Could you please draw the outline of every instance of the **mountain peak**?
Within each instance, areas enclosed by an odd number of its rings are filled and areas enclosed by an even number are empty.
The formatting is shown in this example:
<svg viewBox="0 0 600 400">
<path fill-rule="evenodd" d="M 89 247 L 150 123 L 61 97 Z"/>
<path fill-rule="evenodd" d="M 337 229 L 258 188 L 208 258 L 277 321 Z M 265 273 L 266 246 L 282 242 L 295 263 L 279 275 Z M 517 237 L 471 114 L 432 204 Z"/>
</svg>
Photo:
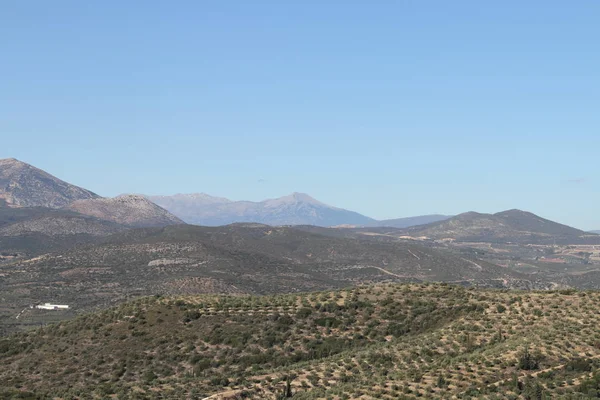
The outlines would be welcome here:
<svg viewBox="0 0 600 400">
<path fill-rule="evenodd" d="M 314 204 L 320 204 L 320 205 L 324 204 L 315 199 L 309 195 L 305 193 L 297 192 L 293 192 L 293 193 L 287 196 L 282 197 L 281 199 L 292 200 L 296 201 L 297 202 L 302 202 Z"/>
<path fill-rule="evenodd" d="M 15 158 L 6 158 L 4 159 L 0 159 L 0 164 L 15 163 L 21 163 L 26 164 L 20 161 Z"/>
<path fill-rule="evenodd" d="M 0 159 L 0 202 L 10 207 L 36 207 L 61 208 L 76 200 L 98 198 L 99 196 L 94 193 L 61 180 L 31 165 L 13 158 Z"/>
<path fill-rule="evenodd" d="M 31 165 L 15 158 L 7 158 L 5 159 L 0 159 L 0 168 L 17 168 L 22 169 L 26 168 L 37 169 Z"/>
<path fill-rule="evenodd" d="M 292 194 L 278 198 L 266 200 L 262 202 L 265 206 L 273 208 L 285 206 L 303 205 L 307 205 L 321 207 L 326 208 L 337 209 L 334 207 L 330 206 L 315 199 L 306 193 L 294 192 Z"/>
<path fill-rule="evenodd" d="M 124 202 L 151 202 L 145 196 L 136 194 L 123 194 L 114 198 L 114 200 Z"/>
<path fill-rule="evenodd" d="M 495 214 L 493 214 L 499 216 L 506 215 L 533 215 L 532 213 L 518 209 L 510 209 L 508 210 L 502 211 Z"/>
<path fill-rule="evenodd" d="M 461 213 L 454 217 L 456 219 L 462 220 L 466 219 L 470 219 L 479 218 L 484 216 L 487 214 L 483 214 L 478 212 L 472 211 L 468 211 L 470 212 Z"/>
</svg>

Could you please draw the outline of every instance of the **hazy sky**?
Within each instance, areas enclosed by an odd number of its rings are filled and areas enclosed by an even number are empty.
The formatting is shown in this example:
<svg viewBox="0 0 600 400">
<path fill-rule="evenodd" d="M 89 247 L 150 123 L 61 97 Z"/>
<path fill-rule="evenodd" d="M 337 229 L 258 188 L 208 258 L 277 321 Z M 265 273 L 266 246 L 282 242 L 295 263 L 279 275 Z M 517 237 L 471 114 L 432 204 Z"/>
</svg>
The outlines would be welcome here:
<svg viewBox="0 0 600 400">
<path fill-rule="evenodd" d="M 6 0 L 0 4 L 0 157 L 16 157 L 105 196 L 129 192 L 156 194 L 200 192 L 237 199 L 259 200 L 298 191 L 310 193 L 319 200 L 378 218 L 387 218 L 432 213 L 491 212 L 517 207 L 585 229 L 600 229 L 600 2 L 596 0 L 564 1 L 323 1 L 30 1 Z"/>
</svg>

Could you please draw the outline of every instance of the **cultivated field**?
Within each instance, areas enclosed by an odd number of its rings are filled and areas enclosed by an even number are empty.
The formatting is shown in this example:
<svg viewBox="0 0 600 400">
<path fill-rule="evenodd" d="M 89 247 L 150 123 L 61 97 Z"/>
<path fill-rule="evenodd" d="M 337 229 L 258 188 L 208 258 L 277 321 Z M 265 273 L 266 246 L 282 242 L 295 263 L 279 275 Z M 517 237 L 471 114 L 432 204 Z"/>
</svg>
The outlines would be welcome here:
<svg viewBox="0 0 600 400">
<path fill-rule="evenodd" d="M 277 399 L 291 396 L 295 399 L 502 398 L 586 398 L 596 396 L 600 381 L 596 371 L 600 363 L 600 293 L 578 291 L 528 292 L 469 289 L 443 284 L 387 284 L 327 292 L 270 296 L 199 296 L 147 297 L 104 311 L 0 340 L 3 363 L 0 376 L 5 396 L 28 391 L 58 398 L 234 398 Z"/>
</svg>

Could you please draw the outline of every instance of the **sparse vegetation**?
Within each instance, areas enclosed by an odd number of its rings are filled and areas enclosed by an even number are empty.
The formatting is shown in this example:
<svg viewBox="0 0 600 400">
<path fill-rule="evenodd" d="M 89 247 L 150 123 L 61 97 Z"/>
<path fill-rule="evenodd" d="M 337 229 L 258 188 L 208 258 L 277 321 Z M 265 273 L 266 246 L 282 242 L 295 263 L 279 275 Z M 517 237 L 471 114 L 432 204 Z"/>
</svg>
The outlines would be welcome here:
<svg viewBox="0 0 600 400">
<path fill-rule="evenodd" d="M 141 298 L 118 307 L 0 339 L 2 393 L 5 397 L 34 395 L 61 398 L 136 398 L 202 398 L 214 394 L 258 399 L 445 398 L 529 399 L 552 398 L 594 398 L 600 389 L 600 337 L 595 329 L 600 318 L 600 293 L 571 291 L 555 292 L 523 292 L 471 289 L 441 284 L 384 284 L 327 292 L 265 296 L 158 296 Z"/>
<path fill-rule="evenodd" d="M 77 246 L 71 249 L 28 259 L 11 259 L 1 263 L 3 302 L 0 306 L 0 334 L 48 322 L 27 311 L 18 321 L 15 316 L 29 304 L 50 301 L 71 305 L 79 313 L 114 305 L 133 297 L 161 293 L 174 295 L 207 293 L 254 294 L 284 293 L 338 289 L 363 283 L 433 281 L 449 281 L 486 287 L 548 287 L 546 283 L 534 284 L 518 274 L 511 276 L 507 269 L 480 260 L 476 262 L 464 257 L 411 243 L 328 236 L 313 233 L 297 228 L 239 224 L 214 228 L 184 225 L 130 230 L 105 238 L 97 238 L 95 244 Z M 340 319 L 334 316 L 319 321 L 331 329 L 336 329 Z M 390 326 L 390 334 L 405 328 L 400 325 Z M 0 246 L 5 238 L 0 235 Z M 307 313 L 310 308 L 298 312 Z"/>
</svg>

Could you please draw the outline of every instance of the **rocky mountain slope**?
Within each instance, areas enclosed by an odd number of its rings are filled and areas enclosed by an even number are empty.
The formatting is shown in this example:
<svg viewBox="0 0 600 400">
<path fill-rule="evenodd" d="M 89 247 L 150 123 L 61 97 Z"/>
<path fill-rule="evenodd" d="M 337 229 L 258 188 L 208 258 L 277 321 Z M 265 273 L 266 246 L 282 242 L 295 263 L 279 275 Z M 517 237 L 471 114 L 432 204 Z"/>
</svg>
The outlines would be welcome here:
<svg viewBox="0 0 600 400">
<path fill-rule="evenodd" d="M 9 207 L 36 207 L 61 208 L 76 200 L 93 199 L 100 197 L 92 192 L 65 182 L 35 167 L 15 159 L 1 159 L 0 164 L 0 202 Z"/>
<path fill-rule="evenodd" d="M 542 218 L 532 213 L 519 210 L 509 210 L 494 214 L 485 214 L 473 212 L 464 213 L 447 220 L 425 225 L 408 228 L 406 232 L 414 237 L 425 237 L 433 239 L 446 239 L 462 241 L 485 242 L 509 242 L 539 244 L 546 243 L 600 243 L 600 236 L 592 234 Z"/>
<path fill-rule="evenodd" d="M 375 221 L 358 213 L 330 206 L 318 201 L 306 194 L 300 193 L 294 193 L 288 196 L 259 202 L 241 201 L 232 201 L 227 199 L 214 197 L 203 194 L 181 194 L 173 196 L 147 196 L 150 200 L 163 207 L 179 217 L 187 223 L 209 226 L 225 225 L 238 222 L 252 222 L 273 225 L 310 225 L 325 226 L 348 225 L 365 225 Z"/>
<path fill-rule="evenodd" d="M 162 226 L 178 224 L 182 224 L 184 222 L 173 215 L 166 210 L 150 201 L 146 197 L 135 195 L 124 195 L 113 198 L 103 198 L 83 200 L 76 201 L 67 206 L 66 209 L 107 221 L 111 221 L 129 227 L 143 227 Z"/>
</svg>

